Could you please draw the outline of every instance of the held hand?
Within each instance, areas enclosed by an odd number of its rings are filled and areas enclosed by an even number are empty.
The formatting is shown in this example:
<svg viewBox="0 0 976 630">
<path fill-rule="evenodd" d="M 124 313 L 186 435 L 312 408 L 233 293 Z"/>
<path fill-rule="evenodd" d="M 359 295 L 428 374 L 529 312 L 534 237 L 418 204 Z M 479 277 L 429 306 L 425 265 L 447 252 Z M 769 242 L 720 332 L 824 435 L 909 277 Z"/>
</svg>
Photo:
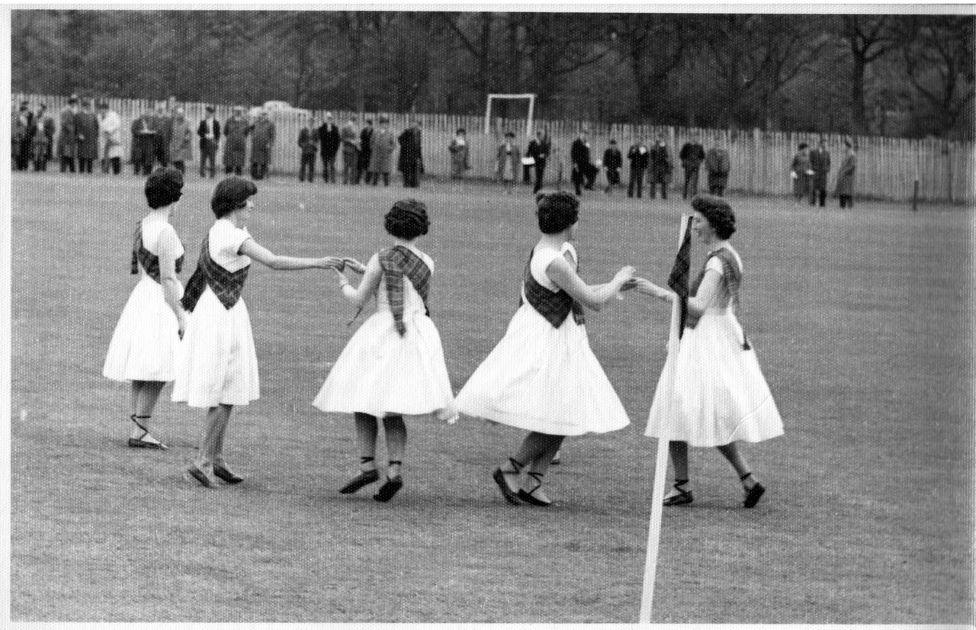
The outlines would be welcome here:
<svg viewBox="0 0 976 630">
<path fill-rule="evenodd" d="M 320 259 L 319 266 L 324 269 L 342 269 L 343 263 L 343 259 L 338 257 L 328 256 Z"/>
<path fill-rule="evenodd" d="M 623 283 L 619 290 L 623 291 L 628 291 L 637 288 L 638 278 L 635 277 L 630 279 Z"/>
<path fill-rule="evenodd" d="M 633 278 L 636 271 L 633 266 L 624 266 L 619 270 L 615 276 L 614 281 L 622 285 Z"/>
<path fill-rule="evenodd" d="M 365 272 L 366 268 L 362 263 L 353 258 L 346 257 L 341 260 L 344 264 L 344 267 L 361 274 Z"/>
</svg>

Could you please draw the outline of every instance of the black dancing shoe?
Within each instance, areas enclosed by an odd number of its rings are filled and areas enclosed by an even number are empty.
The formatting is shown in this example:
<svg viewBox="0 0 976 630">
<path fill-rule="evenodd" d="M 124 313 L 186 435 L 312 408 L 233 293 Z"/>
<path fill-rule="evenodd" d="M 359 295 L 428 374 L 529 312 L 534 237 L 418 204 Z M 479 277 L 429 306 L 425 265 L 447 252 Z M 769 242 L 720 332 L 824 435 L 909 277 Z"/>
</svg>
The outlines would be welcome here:
<svg viewBox="0 0 976 630">
<path fill-rule="evenodd" d="M 339 492 L 343 494 L 350 494 L 359 490 L 365 486 L 378 481 L 379 477 L 379 472 L 375 469 L 363 471 L 340 488 Z"/>
<path fill-rule="evenodd" d="M 402 478 L 399 474 L 394 477 L 387 477 L 387 481 L 382 485 L 373 497 L 377 502 L 387 502 L 402 488 L 403 484 Z"/>
<path fill-rule="evenodd" d="M 214 464 L 213 469 L 214 475 L 223 481 L 228 484 L 236 484 L 241 482 L 245 479 L 239 476 L 221 464 Z"/>
</svg>

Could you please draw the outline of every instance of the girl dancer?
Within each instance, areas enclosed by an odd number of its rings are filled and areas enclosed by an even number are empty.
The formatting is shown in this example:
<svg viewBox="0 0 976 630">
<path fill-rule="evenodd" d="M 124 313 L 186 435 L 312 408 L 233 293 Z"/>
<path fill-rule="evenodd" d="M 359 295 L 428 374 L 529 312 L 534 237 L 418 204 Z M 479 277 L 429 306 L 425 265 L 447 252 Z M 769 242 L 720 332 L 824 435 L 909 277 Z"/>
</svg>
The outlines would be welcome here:
<svg viewBox="0 0 976 630">
<path fill-rule="evenodd" d="M 172 400 L 187 402 L 189 406 L 207 408 L 207 427 L 196 459 L 187 473 L 206 488 L 216 485 L 210 473 L 227 483 L 240 483 L 243 479 L 228 468 L 223 458 L 223 442 L 233 405 L 245 405 L 259 397 L 258 369 L 249 315 L 241 293 L 252 259 L 278 271 L 341 266 L 342 260 L 330 257 L 316 258 L 296 258 L 277 255 L 258 244 L 245 227 L 255 205 L 250 199 L 258 190 L 253 182 L 232 175 L 222 181 L 215 188 L 211 205 L 217 219 L 204 238 L 196 270 L 188 282 L 182 304 L 191 313 L 180 349 Z"/>
<path fill-rule="evenodd" d="M 681 505 L 693 502 L 688 469 L 688 446 L 705 447 L 714 445 L 738 473 L 745 493 L 743 506 L 753 508 L 765 491 L 738 448 L 737 441 L 757 442 L 783 434 L 782 421 L 754 354 L 735 315 L 742 275 L 742 261 L 728 240 L 735 231 L 735 216 L 728 202 L 719 197 L 701 195 L 691 201 L 694 212 L 692 228 L 708 251 L 705 267 L 690 287 L 688 318 L 692 325 L 686 325 L 675 357 L 669 356 L 653 399 L 646 436 L 669 438 L 669 452 L 674 474 L 673 489 L 665 496 L 664 505 Z M 634 280 L 636 290 L 667 300 L 675 295 L 639 278 Z M 668 376 L 673 369 L 673 382 Z"/>
<path fill-rule="evenodd" d="M 439 419 L 452 421 L 456 417 L 451 386 L 445 364 L 440 336 L 428 313 L 427 302 L 433 263 L 429 256 L 416 247 L 415 240 L 429 231 L 429 221 L 425 205 L 413 198 L 395 202 L 384 218 L 385 229 L 393 238 L 393 245 L 373 255 L 365 267 L 353 261 L 346 262 L 350 267 L 365 274 L 357 287 L 353 287 L 341 269 L 337 269 L 343 297 L 359 308 L 371 297 L 376 296 L 377 309 L 354 334 L 336 361 L 312 405 L 324 412 L 353 413 L 360 453 L 361 472 L 339 490 L 344 494 L 350 494 L 380 479 L 374 462 L 380 416 L 383 420 L 389 461 L 385 481 L 372 498 L 381 502 L 389 501 L 402 487 L 401 465 L 407 436 L 403 415 L 433 415 Z"/>
<path fill-rule="evenodd" d="M 630 424 L 623 406 L 590 348 L 584 322 L 582 305 L 597 311 L 613 298 L 633 276 L 633 267 L 622 267 L 609 283 L 589 286 L 577 274 L 578 256 L 571 242 L 575 235 L 579 200 L 567 191 L 537 196 L 537 214 L 541 237 L 533 249 L 524 271 L 521 305 L 513 317 L 503 338 L 476 370 L 457 396 L 458 411 L 530 431 L 515 454 L 492 475 L 506 501 L 517 505 L 521 501 L 544 507 L 552 503 L 542 489 L 542 479 L 565 436 L 618 430 Z"/>
<path fill-rule="evenodd" d="M 149 431 L 149 420 L 164 384 L 174 379 L 176 350 L 185 324 L 185 314 L 179 302 L 184 290 L 177 277 L 182 267 L 184 248 L 169 219 L 182 194 L 183 175 L 175 168 L 161 168 L 152 173 L 145 182 L 145 194 L 150 211 L 140 222 L 135 232 L 132 254 L 131 273 L 141 275 L 127 302 L 113 333 L 103 368 L 103 376 L 114 380 L 131 382 L 131 419 L 133 426 L 128 442 L 128 447 L 166 450 L 167 446 L 154 437 Z"/>
</svg>

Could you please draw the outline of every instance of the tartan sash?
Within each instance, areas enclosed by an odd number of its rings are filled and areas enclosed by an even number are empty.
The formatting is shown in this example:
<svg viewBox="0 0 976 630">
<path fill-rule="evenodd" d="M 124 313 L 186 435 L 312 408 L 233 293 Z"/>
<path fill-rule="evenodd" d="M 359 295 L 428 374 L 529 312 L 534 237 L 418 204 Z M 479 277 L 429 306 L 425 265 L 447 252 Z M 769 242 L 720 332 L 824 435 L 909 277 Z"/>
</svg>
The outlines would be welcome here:
<svg viewBox="0 0 976 630">
<path fill-rule="evenodd" d="M 526 301 L 555 328 L 559 328 L 571 312 L 574 320 L 579 325 L 585 324 L 585 319 L 582 306 L 577 302 L 563 289 L 554 292 L 540 284 L 531 274 L 531 262 L 534 251 L 534 247 L 525 266 L 523 286 Z M 524 303 L 520 294 L 519 301 L 519 307 Z"/>
<path fill-rule="evenodd" d="M 426 313 L 429 317 L 429 308 L 427 302 L 430 284 L 431 270 L 419 256 L 406 247 L 399 245 L 383 250 L 379 254 L 379 260 L 384 276 L 388 300 L 397 332 L 401 337 L 406 334 L 406 328 L 403 322 L 404 298 L 404 290 L 403 279 L 409 280 L 423 300 Z"/>
<path fill-rule="evenodd" d="M 250 265 L 232 273 L 213 261 L 209 254 L 209 234 L 203 240 L 197 267 L 187 283 L 181 303 L 186 311 L 191 312 L 202 294 L 206 286 L 210 286 L 211 289 L 226 309 L 232 308 L 238 300 L 249 270 Z"/>
<path fill-rule="evenodd" d="M 141 222 L 135 231 L 131 262 L 131 274 L 137 274 L 140 264 L 146 272 L 148 276 L 158 283 L 160 283 L 159 257 L 153 254 L 145 248 L 142 239 Z M 175 260 L 175 273 L 181 273 L 184 260 L 184 255 L 182 255 Z"/>
<path fill-rule="evenodd" d="M 736 310 L 739 302 L 739 291 L 742 279 L 742 272 L 733 254 L 726 247 L 722 247 L 709 253 L 702 269 L 690 287 L 691 295 L 695 295 L 704 277 L 708 261 L 713 257 L 718 258 L 722 265 L 723 269 L 721 288 L 723 294 L 729 298 L 729 306 Z M 698 321 L 698 317 L 693 317 L 689 314 L 687 325 L 690 328 L 694 328 Z M 743 330 L 743 338 L 742 347 L 745 351 L 752 348 Z"/>
</svg>

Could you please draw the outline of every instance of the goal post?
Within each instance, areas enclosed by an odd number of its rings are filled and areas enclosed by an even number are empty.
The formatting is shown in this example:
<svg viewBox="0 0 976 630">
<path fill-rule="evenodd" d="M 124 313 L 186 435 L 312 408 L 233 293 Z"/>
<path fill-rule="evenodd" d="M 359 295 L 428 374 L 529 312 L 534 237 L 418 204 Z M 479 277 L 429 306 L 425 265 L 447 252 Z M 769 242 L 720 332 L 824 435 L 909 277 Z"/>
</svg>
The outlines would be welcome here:
<svg viewBox="0 0 976 630">
<path fill-rule="evenodd" d="M 493 100 L 528 100 L 528 109 L 526 117 L 526 133 L 527 137 L 532 137 L 533 133 L 533 125 L 534 105 L 536 94 L 532 93 L 524 94 L 488 94 L 487 98 L 486 107 L 484 133 L 489 134 L 491 130 L 491 113 Z"/>
</svg>

